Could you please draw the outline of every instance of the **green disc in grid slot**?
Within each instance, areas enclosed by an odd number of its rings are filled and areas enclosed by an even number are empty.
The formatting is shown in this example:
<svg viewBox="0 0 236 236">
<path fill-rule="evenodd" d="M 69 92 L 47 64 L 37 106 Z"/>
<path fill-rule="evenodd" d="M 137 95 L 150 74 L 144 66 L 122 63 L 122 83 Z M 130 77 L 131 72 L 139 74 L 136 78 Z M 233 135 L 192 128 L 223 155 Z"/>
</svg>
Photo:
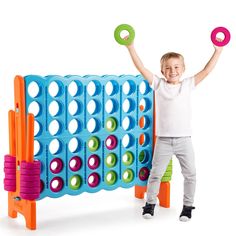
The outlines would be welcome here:
<svg viewBox="0 0 236 236">
<path fill-rule="evenodd" d="M 113 171 L 110 171 L 107 173 L 105 177 L 105 181 L 107 185 L 111 185 L 115 184 L 115 183 L 117 180 L 117 176 L 116 172 L 112 170 Z"/>
<path fill-rule="evenodd" d="M 111 168 L 115 166 L 117 162 L 117 158 L 116 154 L 112 153 L 110 153 L 106 156 L 105 163 L 108 168 Z"/>
<path fill-rule="evenodd" d="M 91 152 L 95 152 L 99 147 L 100 143 L 99 138 L 95 136 L 92 136 L 88 141 L 88 147 Z"/>
<path fill-rule="evenodd" d="M 112 132 L 116 130 L 117 126 L 117 120 L 113 117 L 109 117 L 106 121 L 106 129 L 110 132 Z"/>
<path fill-rule="evenodd" d="M 126 151 L 122 157 L 122 161 L 124 165 L 128 166 L 132 164 L 134 159 L 134 157 L 132 153 L 133 152 L 128 151 L 127 152 Z"/>
<path fill-rule="evenodd" d="M 78 175 L 74 175 L 70 177 L 69 182 L 69 186 L 72 190 L 76 190 L 80 188 L 82 181 L 81 182 L 81 177 Z"/>
<path fill-rule="evenodd" d="M 123 172 L 122 177 L 123 182 L 128 183 L 132 182 L 134 178 L 134 174 L 132 170 L 131 169 L 127 169 Z"/>
</svg>

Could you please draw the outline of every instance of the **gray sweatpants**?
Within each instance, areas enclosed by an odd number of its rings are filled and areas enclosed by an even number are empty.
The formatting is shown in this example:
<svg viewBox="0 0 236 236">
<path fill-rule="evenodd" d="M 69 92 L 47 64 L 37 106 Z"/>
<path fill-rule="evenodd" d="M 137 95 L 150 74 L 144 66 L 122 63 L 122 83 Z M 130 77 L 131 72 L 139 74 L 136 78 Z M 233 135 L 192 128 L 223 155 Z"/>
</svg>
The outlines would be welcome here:
<svg viewBox="0 0 236 236">
<path fill-rule="evenodd" d="M 148 181 L 147 192 L 147 202 L 151 204 L 156 204 L 156 197 L 159 192 L 160 185 L 162 176 L 163 176 L 170 161 L 173 155 L 174 155 L 178 158 L 182 171 L 184 178 L 184 194 L 183 201 L 184 205 L 188 206 L 192 206 L 194 201 L 194 197 L 196 181 L 196 173 L 195 166 L 194 153 L 192 144 L 191 137 L 159 137 L 156 143 L 152 163 L 152 167 Z"/>
</svg>

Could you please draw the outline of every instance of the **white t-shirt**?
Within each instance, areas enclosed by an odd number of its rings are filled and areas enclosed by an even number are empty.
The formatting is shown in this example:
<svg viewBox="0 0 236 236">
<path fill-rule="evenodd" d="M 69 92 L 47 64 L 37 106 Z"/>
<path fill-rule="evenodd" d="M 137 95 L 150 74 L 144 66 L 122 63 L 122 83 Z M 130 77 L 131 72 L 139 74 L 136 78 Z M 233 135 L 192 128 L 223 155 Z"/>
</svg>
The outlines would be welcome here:
<svg viewBox="0 0 236 236">
<path fill-rule="evenodd" d="M 156 93 L 155 95 L 156 101 L 156 132 L 157 136 L 162 137 L 178 137 L 191 136 L 191 93 L 195 85 L 194 77 L 187 78 L 182 80 L 181 83 L 175 85 L 166 82 L 165 78 L 160 78 L 154 75 L 154 78 L 151 87 Z"/>
</svg>

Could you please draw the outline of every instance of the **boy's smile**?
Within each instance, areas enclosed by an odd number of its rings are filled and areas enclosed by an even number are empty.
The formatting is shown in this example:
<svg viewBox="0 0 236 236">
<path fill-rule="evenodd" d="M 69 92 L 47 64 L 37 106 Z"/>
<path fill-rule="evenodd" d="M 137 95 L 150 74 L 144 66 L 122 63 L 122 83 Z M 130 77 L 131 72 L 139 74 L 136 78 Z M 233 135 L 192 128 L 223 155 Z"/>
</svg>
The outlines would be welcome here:
<svg viewBox="0 0 236 236">
<path fill-rule="evenodd" d="M 165 77 L 168 83 L 176 84 L 179 83 L 181 77 L 185 69 L 182 59 L 178 58 L 170 58 L 163 64 L 161 72 Z"/>
</svg>

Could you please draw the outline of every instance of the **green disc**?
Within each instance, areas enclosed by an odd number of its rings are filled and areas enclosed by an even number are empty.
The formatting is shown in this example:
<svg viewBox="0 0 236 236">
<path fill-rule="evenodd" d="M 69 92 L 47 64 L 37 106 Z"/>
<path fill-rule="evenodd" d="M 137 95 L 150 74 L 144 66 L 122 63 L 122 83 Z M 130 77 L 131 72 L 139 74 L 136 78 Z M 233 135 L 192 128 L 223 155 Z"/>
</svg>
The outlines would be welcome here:
<svg viewBox="0 0 236 236">
<path fill-rule="evenodd" d="M 133 41 L 135 37 L 135 32 L 134 30 L 130 25 L 126 24 L 122 24 L 118 26 L 117 27 L 114 32 L 114 35 L 115 39 L 119 44 L 124 45 L 130 45 Z M 120 33 L 123 31 L 128 31 L 129 35 L 128 39 L 125 39 L 121 38 Z"/>
</svg>

